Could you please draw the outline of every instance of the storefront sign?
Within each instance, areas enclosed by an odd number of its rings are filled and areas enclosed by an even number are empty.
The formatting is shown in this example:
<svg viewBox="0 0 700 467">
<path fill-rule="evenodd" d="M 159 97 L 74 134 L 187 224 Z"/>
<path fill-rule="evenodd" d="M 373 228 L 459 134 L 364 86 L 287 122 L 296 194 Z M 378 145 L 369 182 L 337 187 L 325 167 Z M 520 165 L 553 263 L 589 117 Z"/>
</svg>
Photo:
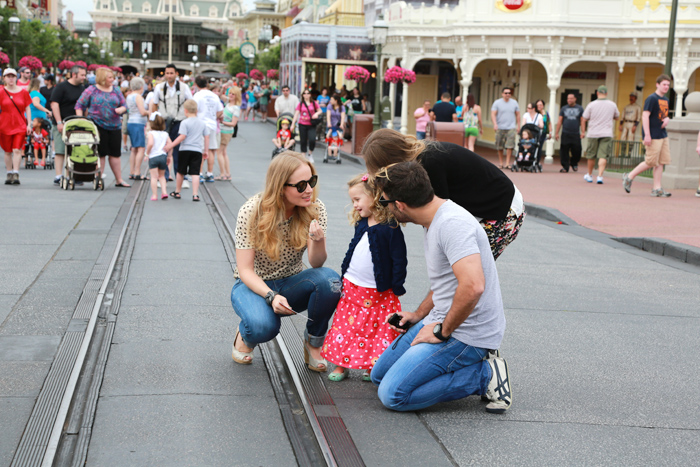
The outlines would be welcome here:
<svg viewBox="0 0 700 467">
<path fill-rule="evenodd" d="M 496 7 L 501 10 L 507 12 L 518 12 L 523 11 L 527 9 L 531 6 L 532 0 L 496 0 Z"/>
</svg>

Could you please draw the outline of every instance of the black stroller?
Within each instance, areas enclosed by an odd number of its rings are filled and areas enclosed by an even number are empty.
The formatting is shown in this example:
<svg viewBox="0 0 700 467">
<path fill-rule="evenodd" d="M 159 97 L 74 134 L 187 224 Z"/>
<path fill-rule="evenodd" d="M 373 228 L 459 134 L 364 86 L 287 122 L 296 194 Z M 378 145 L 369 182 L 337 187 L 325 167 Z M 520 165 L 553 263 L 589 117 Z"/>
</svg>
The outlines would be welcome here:
<svg viewBox="0 0 700 467">
<path fill-rule="evenodd" d="M 45 162 L 44 168 L 45 170 L 54 168 L 53 141 L 51 127 L 52 129 L 51 123 L 46 119 L 40 119 L 41 125 L 41 130 L 46 131 L 47 135 Z M 26 137 L 25 154 L 24 153 L 25 161 L 25 169 L 35 169 L 37 166 L 34 153 L 34 146 L 31 134 Z"/>
<path fill-rule="evenodd" d="M 275 148 L 272 152 L 272 158 L 276 157 L 279 154 L 285 151 L 294 151 L 296 146 L 296 139 L 297 135 L 296 131 L 292 131 L 292 138 L 294 139 L 294 143 L 291 147 L 287 148 Z M 277 117 L 276 124 L 276 133 L 281 129 L 281 124 L 284 119 L 291 123 L 293 120 L 293 115 L 288 113 L 284 113 Z"/>
<path fill-rule="evenodd" d="M 540 149 L 539 141 L 541 129 L 536 124 L 525 124 L 520 128 L 519 135 L 519 140 L 511 171 L 517 172 L 520 171 L 526 171 L 534 173 L 542 170 L 538 164 Z"/>
</svg>

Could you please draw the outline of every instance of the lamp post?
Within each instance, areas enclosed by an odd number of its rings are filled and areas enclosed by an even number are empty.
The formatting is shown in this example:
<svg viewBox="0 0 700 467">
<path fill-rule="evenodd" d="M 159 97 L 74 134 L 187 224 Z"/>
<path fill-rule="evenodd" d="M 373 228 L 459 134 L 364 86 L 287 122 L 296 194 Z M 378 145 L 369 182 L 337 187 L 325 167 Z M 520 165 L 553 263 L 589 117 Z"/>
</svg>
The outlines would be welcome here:
<svg viewBox="0 0 700 467">
<path fill-rule="evenodd" d="M 388 24 L 384 21 L 383 17 L 380 13 L 373 25 L 373 39 L 372 41 L 376 48 L 376 61 L 377 65 L 375 103 L 373 123 L 373 128 L 375 131 L 381 128 L 380 109 L 380 105 L 382 90 L 382 62 L 381 58 L 382 50 L 382 46 L 386 43 L 388 32 Z"/>
<path fill-rule="evenodd" d="M 151 62 L 147 59 L 148 57 L 147 53 L 144 52 L 142 55 L 142 59 L 140 59 L 139 63 L 143 65 L 143 74 L 145 77 L 147 70 L 147 68 L 150 63 Z"/>
<path fill-rule="evenodd" d="M 198 63 L 198 58 L 195 54 L 192 58 L 192 62 L 191 65 L 193 69 L 193 75 L 197 76 L 196 75 L 197 73 L 197 69 L 200 65 L 200 63 Z"/>
<path fill-rule="evenodd" d="M 17 37 L 19 33 L 20 20 L 17 16 L 13 16 L 8 19 L 9 25 L 10 34 L 13 38 L 13 39 Z M 17 66 L 16 51 L 16 45 L 17 41 L 12 39 L 13 49 L 13 62 L 14 66 Z"/>
<path fill-rule="evenodd" d="M 85 43 L 83 43 L 82 46 L 84 56 L 87 57 L 89 50 L 89 44 Z"/>
<path fill-rule="evenodd" d="M 669 32 L 667 44 L 666 60 L 665 64 L 664 73 L 668 75 L 668 76 L 672 76 L 672 66 L 674 49 L 675 33 L 678 5 L 678 0 L 672 0 L 671 13 L 669 24 Z"/>
</svg>

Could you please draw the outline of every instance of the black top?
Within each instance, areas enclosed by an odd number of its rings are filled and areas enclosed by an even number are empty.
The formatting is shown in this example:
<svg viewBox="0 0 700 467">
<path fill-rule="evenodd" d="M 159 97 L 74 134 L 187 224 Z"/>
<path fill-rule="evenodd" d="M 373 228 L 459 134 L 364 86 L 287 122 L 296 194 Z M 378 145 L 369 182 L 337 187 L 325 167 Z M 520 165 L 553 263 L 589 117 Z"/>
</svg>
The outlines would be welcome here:
<svg viewBox="0 0 700 467">
<path fill-rule="evenodd" d="M 71 84 L 67 79 L 54 87 L 51 96 L 51 102 L 55 102 L 58 103 L 62 120 L 70 116 L 76 116 L 75 105 L 85 88 L 81 85 L 75 86 Z"/>
<path fill-rule="evenodd" d="M 354 112 L 362 112 L 362 106 L 361 97 L 352 97 L 351 100 L 351 104 Z"/>
<path fill-rule="evenodd" d="M 452 143 L 433 143 L 419 157 L 419 161 L 427 171 L 433 188 L 437 196 L 444 199 L 450 199 L 467 210 L 476 217 L 488 220 L 502 220 L 507 217 L 515 191 L 514 184 L 502 171 L 493 164 L 472 151 Z"/>
<path fill-rule="evenodd" d="M 655 93 L 653 93 L 646 99 L 643 111 L 650 111 L 649 122 L 649 130 L 651 139 L 663 139 L 667 137 L 666 129 L 662 127 L 663 120 L 668 116 L 669 106 L 669 102 L 666 97 L 662 97 Z"/>
<path fill-rule="evenodd" d="M 562 124 L 562 134 L 580 135 L 581 130 L 580 125 L 580 119 L 582 116 L 584 111 L 583 107 L 577 104 L 571 106 L 567 104 L 561 108 L 559 116 L 563 117 Z"/>
<path fill-rule="evenodd" d="M 49 88 L 45 86 L 41 86 L 43 87 L 40 87 L 39 91 L 46 100 L 46 105 L 44 106 L 48 109 L 50 109 L 51 96 L 53 89 L 53 88 L 49 89 Z"/>
<path fill-rule="evenodd" d="M 452 103 L 448 102 L 441 101 L 436 104 L 432 109 L 435 115 L 435 122 L 454 122 L 452 117 L 456 112 L 456 107 Z"/>
</svg>

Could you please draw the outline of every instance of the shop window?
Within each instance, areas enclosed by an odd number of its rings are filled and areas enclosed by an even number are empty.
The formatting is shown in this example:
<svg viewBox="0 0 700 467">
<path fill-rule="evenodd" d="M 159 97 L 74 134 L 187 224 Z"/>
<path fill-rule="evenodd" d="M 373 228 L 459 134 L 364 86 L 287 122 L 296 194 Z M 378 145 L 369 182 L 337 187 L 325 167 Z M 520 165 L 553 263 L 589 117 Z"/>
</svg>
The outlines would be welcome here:
<svg viewBox="0 0 700 467">
<path fill-rule="evenodd" d="M 218 17 L 218 8 L 215 6 L 211 6 L 209 10 L 209 17 L 215 18 L 213 17 Z"/>
<path fill-rule="evenodd" d="M 153 45 L 152 42 L 141 42 L 141 53 L 145 53 L 150 54 L 152 53 L 152 49 Z"/>
<path fill-rule="evenodd" d="M 132 12 L 132 3 L 128 0 L 123 3 L 123 11 L 126 12 Z"/>
<path fill-rule="evenodd" d="M 131 41 L 123 41 L 122 45 L 122 49 L 125 55 L 126 54 L 132 54 L 133 52 L 133 42 Z"/>
<path fill-rule="evenodd" d="M 110 8 L 110 1 L 108 0 L 101 0 L 101 9 L 104 10 L 109 10 Z"/>
<path fill-rule="evenodd" d="M 151 4 L 149 2 L 145 2 L 142 6 L 142 12 L 150 14 L 152 10 Z"/>
<path fill-rule="evenodd" d="M 193 17 L 199 16 L 199 9 L 197 5 L 194 5 L 190 7 L 190 16 L 195 16 Z"/>
<path fill-rule="evenodd" d="M 187 51 L 188 53 L 197 54 L 199 53 L 199 46 L 196 44 L 188 44 L 187 47 Z"/>
</svg>

